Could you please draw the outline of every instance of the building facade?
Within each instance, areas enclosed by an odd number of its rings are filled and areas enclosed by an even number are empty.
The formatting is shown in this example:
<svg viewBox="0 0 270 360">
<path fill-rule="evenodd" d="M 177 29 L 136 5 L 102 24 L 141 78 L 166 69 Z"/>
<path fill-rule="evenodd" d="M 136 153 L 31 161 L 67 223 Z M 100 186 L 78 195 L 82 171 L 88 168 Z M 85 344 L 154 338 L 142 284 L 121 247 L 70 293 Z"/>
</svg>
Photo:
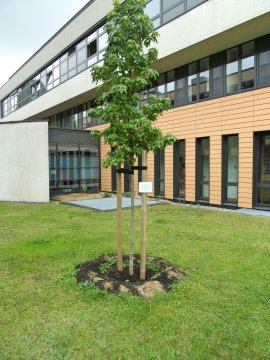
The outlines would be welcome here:
<svg viewBox="0 0 270 360">
<path fill-rule="evenodd" d="M 141 107 L 151 94 L 171 98 L 171 106 L 156 123 L 163 131 L 173 133 L 178 140 L 174 145 L 156 153 L 150 153 L 148 157 L 148 180 L 153 182 L 153 193 L 148 195 L 188 202 L 224 206 L 270 209 L 270 4 L 270 0 L 226 0 L 149 0 L 146 5 L 146 10 L 159 33 L 158 45 L 159 59 L 153 66 L 161 73 L 157 85 L 140 93 Z M 89 69 L 92 65 L 101 62 L 106 46 L 107 37 L 104 27 L 107 12 L 112 9 L 112 0 L 92 0 L 63 27 L 15 73 L 0 90 L 1 107 L 0 136 L 3 128 L 8 126 L 11 132 L 23 124 L 28 127 L 42 121 L 44 130 L 48 135 L 48 146 L 43 146 L 43 156 L 49 153 L 48 171 L 46 176 L 33 167 L 27 171 L 47 180 L 47 188 L 43 191 L 79 190 L 86 187 L 91 190 L 115 191 L 115 170 L 100 168 L 100 162 L 110 149 L 103 142 L 99 144 L 88 135 L 90 130 L 104 127 L 98 120 L 87 116 L 87 110 L 93 106 L 96 95 L 95 86 L 91 79 Z M 126 175 L 122 191 L 129 191 L 129 183 Z M 0 200 L 6 200 L 5 192 L 0 190 Z M 18 200 L 17 195 L 10 195 L 8 199 Z M 2 179 L 2 184 L 10 178 L 11 174 Z"/>
</svg>

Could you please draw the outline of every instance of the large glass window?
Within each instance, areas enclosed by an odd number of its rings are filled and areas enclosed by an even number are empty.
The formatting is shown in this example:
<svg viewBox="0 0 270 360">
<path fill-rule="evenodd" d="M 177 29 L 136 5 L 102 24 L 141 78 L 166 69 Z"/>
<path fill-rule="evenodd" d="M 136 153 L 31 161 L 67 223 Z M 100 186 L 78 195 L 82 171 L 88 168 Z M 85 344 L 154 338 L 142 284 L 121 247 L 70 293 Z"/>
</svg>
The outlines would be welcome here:
<svg viewBox="0 0 270 360">
<path fill-rule="evenodd" d="M 155 195 L 158 196 L 164 196 L 165 194 L 165 151 L 163 150 L 157 150 L 155 154 L 154 164 L 155 184 Z"/>
<path fill-rule="evenodd" d="M 183 198 L 185 197 L 185 140 L 179 140 L 181 141 L 177 141 L 174 145 L 174 197 Z"/>
<path fill-rule="evenodd" d="M 270 35 L 269 35 L 262 38 L 258 39 L 257 43 L 258 47 L 259 54 L 258 55 L 258 78 L 259 86 L 265 86 L 270 84 Z"/>
<path fill-rule="evenodd" d="M 255 87 L 254 86 L 255 74 L 255 66 L 254 45 L 254 41 L 252 41 L 242 45 L 242 50 L 241 71 L 241 90 L 242 90 Z"/>
<path fill-rule="evenodd" d="M 174 106 L 175 104 L 175 72 L 174 70 L 167 73 L 167 74 L 166 97 L 170 99 L 171 103 L 171 106 Z"/>
<path fill-rule="evenodd" d="M 238 135 L 223 136 L 223 176 L 222 174 L 223 182 L 223 203 L 233 204 L 237 204 L 238 188 Z"/>
<path fill-rule="evenodd" d="M 50 142 L 49 147 L 49 162 L 50 184 L 50 190 L 55 191 L 78 191 L 82 189 L 82 187 L 86 187 L 90 190 L 95 191 L 99 189 L 99 148 L 98 141 L 90 139 L 90 134 L 82 130 L 82 132 L 66 130 L 58 130 L 50 129 L 49 136 L 50 140 L 52 139 L 57 142 Z M 80 143 L 67 144 L 71 139 L 79 142 Z"/>
<path fill-rule="evenodd" d="M 224 62 L 223 57 L 223 53 L 219 53 L 212 56 L 212 94 L 213 98 L 219 97 L 223 96 L 224 92 L 224 65 L 223 67 Z"/>
<path fill-rule="evenodd" d="M 197 101 L 198 87 L 198 83 L 197 66 L 197 62 L 195 62 L 188 65 L 188 101 L 189 103 L 195 101 Z"/>
<path fill-rule="evenodd" d="M 209 138 L 201 138 L 197 139 L 196 150 L 196 166 L 197 172 L 196 176 L 197 186 L 197 200 L 209 201 L 209 191 L 210 169 L 210 143 Z"/>
<path fill-rule="evenodd" d="M 200 67 L 199 82 L 200 80 L 199 96 L 201 100 L 209 98 L 209 58 L 205 58 L 205 59 L 200 60 L 199 65 Z"/>
<path fill-rule="evenodd" d="M 256 174 L 256 205 L 260 207 L 265 207 L 270 208 L 270 132 L 263 133 L 257 134 L 257 150 L 255 155 L 256 157 L 255 161 L 256 165 L 255 164 Z"/>
<path fill-rule="evenodd" d="M 234 93 L 238 91 L 238 72 L 239 68 L 238 55 L 238 46 L 227 51 L 226 72 L 226 94 L 230 94 Z"/>
</svg>

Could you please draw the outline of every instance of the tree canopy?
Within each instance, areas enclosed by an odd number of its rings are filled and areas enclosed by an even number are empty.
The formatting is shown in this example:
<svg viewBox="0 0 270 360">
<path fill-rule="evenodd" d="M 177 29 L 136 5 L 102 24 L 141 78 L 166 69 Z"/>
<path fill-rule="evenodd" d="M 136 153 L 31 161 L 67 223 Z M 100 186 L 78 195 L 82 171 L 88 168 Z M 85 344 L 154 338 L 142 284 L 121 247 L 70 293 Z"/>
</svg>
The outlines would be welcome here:
<svg viewBox="0 0 270 360">
<path fill-rule="evenodd" d="M 108 35 L 108 42 L 102 66 L 95 66 L 91 69 L 92 79 L 97 83 L 102 83 L 97 87 L 98 96 L 96 101 L 97 107 L 90 110 L 89 114 L 110 125 L 101 131 L 94 131 L 93 135 L 104 137 L 104 142 L 114 150 L 109 152 L 102 165 L 106 167 L 126 162 L 130 165 L 134 164 L 137 156 L 141 155 L 143 150 L 149 151 L 163 148 L 176 139 L 170 134 L 163 136 L 161 130 L 152 126 L 160 114 L 169 107 L 170 103 L 169 99 L 150 96 L 147 104 L 139 107 L 139 92 L 151 87 L 158 78 L 158 72 L 152 68 L 151 64 L 157 60 L 158 54 L 156 48 L 152 47 L 157 42 L 158 34 L 154 29 L 152 22 L 144 12 L 145 0 L 127 0 L 121 4 L 119 0 L 113 0 L 114 8 L 108 15 L 105 29 Z"/>
</svg>

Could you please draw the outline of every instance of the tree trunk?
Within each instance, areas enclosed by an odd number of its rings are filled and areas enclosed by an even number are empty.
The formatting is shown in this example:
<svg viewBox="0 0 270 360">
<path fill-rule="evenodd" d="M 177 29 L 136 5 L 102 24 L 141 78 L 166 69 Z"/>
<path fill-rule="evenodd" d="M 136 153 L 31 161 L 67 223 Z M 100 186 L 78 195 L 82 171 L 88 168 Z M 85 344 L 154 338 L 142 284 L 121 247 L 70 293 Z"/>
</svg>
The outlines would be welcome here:
<svg viewBox="0 0 270 360">
<path fill-rule="evenodd" d="M 140 274 L 140 280 L 145 280 L 146 272 L 146 258 L 147 236 L 147 193 L 143 193 L 142 196 L 142 205 L 141 226 L 141 253 Z M 143 149 L 142 156 L 142 166 L 147 166 L 147 151 Z M 147 180 L 147 170 L 142 170 L 142 182 L 148 181 Z"/>
<path fill-rule="evenodd" d="M 135 219 L 135 215 L 134 196 L 134 174 L 131 174 L 130 177 L 130 187 L 131 205 L 131 209 L 130 228 L 130 245 L 129 264 L 129 275 L 131 275 L 132 276 L 134 272 L 134 239 Z"/>
<path fill-rule="evenodd" d="M 122 194 L 121 177 L 121 173 L 116 172 L 117 192 L 117 263 L 118 271 L 121 272 L 123 271 L 123 253 L 122 232 Z M 121 170 L 121 164 L 118 164 L 117 169 Z"/>
</svg>

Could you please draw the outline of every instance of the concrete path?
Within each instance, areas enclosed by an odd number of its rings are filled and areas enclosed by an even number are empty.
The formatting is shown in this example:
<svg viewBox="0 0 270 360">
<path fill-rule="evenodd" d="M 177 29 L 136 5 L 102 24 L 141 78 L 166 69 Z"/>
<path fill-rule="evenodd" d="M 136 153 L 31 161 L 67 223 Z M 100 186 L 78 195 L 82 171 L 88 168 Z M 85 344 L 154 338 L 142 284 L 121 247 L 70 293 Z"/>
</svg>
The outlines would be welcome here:
<svg viewBox="0 0 270 360">
<path fill-rule="evenodd" d="M 253 209 L 248 209 L 243 208 L 235 210 L 234 211 L 234 212 L 239 213 L 250 215 L 256 216 L 269 217 L 270 217 L 270 211 L 259 210 Z"/>
<path fill-rule="evenodd" d="M 115 197 L 109 197 L 111 198 L 106 198 L 87 200 L 79 200 L 67 202 L 64 203 L 67 204 L 80 207 L 102 211 L 112 211 L 117 209 L 117 198 Z M 123 197 L 122 200 L 122 208 L 130 208 L 131 203 L 131 199 L 128 197 Z M 160 202 L 152 200 L 148 200 L 147 204 L 149 205 L 153 205 L 160 204 Z M 141 199 L 135 199 L 135 206 L 137 207 L 141 206 Z"/>
</svg>

